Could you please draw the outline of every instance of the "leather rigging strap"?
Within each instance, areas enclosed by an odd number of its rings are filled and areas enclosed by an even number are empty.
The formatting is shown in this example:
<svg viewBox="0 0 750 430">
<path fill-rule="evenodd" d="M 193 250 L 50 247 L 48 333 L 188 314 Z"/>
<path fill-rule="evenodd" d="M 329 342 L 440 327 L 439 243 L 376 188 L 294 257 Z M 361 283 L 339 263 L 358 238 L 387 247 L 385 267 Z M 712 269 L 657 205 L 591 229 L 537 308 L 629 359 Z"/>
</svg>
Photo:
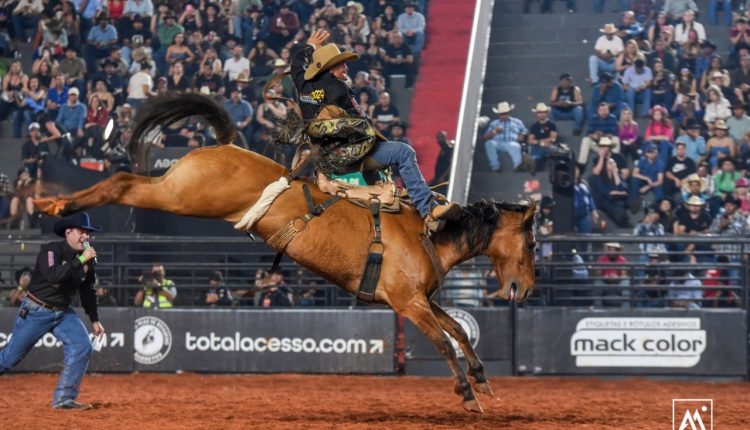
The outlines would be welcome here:
<svg viewBox="0 0 750 430">
<path fill-rule="evenodd" d="M 375 296 L 375 291 L 378 283 L 382 265 L 382 258 L 384 250 L 384 246 L 382 242 L 381 233 L 380 201 L 375 199 L 371 201 L 369 206 L 371 214 L 373 218 L 374 230 L 374 236 L 372 241 L 369 246 L 365 269 L 361 280 L 357 294 L 357 299 L 367 303 L 373 303 Z"/>
</svg>

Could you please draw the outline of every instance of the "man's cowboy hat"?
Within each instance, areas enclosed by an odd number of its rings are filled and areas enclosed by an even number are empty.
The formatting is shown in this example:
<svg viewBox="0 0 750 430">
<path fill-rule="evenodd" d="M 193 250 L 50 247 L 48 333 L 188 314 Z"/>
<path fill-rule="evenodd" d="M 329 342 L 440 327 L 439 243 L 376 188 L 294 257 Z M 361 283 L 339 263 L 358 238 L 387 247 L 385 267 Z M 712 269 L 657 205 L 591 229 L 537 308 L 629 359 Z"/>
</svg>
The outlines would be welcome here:
<svg viewBox="0 0 750 430">
<path fill-rule="evenodd" d="M 622 247 L 620 243 L 618 242 L 608 242 L 604 244 L 605 249 L 606 248 L 612 248 L 621 249 Z"/>
<path fill-rule="evenodd" d="M 600 138 L 598 142 L 598 146 L 603 147 L 615 147 L 616 143 L 612 141 L 609 137 L 605 136 L 604 136 Z"/>
<path fill-rule="evenodd" d="M 515 107 L 514 105 L 507 102 L 499 102 L 497 106 L 492 108 L 493 112 L 497 114 L 503 114 L 511 112 Z"/>
<path fill-rule="evenodd" d="M 721 78 L 722 80 L 722 86 L 727 87 L 730 85 L 730 77 L 726 74 L 722 73 L 722 72 L 717 70 L 717 71 L 712 72 L 710 76 L 711 79 L 716 78 Z"/>
<path fill-rule="evenodd" d="M 247 83 L 251 82 L 252 78 L 248 76 L 247 72 L 242 72 L 238 75 L 237 80 L 237 82 L 246 83 Z"/>
<path fill-rule="evenodd" d="M 692 195 L 685 203 L 686 205 L 693 206 L 701 206 L 705 205 L 705 200 L 702 198 L 698 196 Z"/>
<path fill-rule="evenodd" d="M 714 129 L 728 130 L 729 127 L 723 119 L 717 119 L 714 124 Z"/>
<path fill-rule="evenodd" d="M 97 232 L 102 231 L 100 227 L 91 226 L 91 221 L 89 215 L 85 212 L 81 212 L 76 214 L 66 217 L 56 222 L 53 228 L 54 233 L 61 237 L 65 237 L 65 231 L 69 228 L 80 228 L 92 232 Z"/>
<path fill-rule="evenodd" d="M 544 103 L 537 103 L 535 107 L 532 110 L 532 112 L 536 113 L 545 112 L 549 112 L 550 110 L 549 106 L 548 106 Z"/>
<path fill-rule="evenodd" d="M 690 175 L 683 180 L 683 189 L 688 193 L 690 188 L 690 183 L 695 182 L 700 182 L 700 192 L 702 193 L 706 191 L 708 185 L 706 180 L 702 177 L 696 173 Z"/>
<path fill-rule="evenodd" d="M 599 29 L 600 32 L 606 34 L 613 34 L 617 32 L 617 27 L 612 23 L 608 23 L 603 26 L 603 27 Z"/>
<path fill-rule="evenodd" d="M 357 54 L 349 52 L 341 52 L 335 44 L 328 44 L 314 50 L 311 63 L 305 72 L 304 77 L 305 80 L 311 80 L 322 72 L 327 70 L 336 65 L 348 61 L 355 60 L 359 58 Z"/>
<path fill-rule="evenodd" d="M 273 66 L 275 68 L 283 68 L 287 67 L 287 65 L 286 61 L 280 58 L 278 58 L 274 61 Z"/>
<path fill-rule="evenodd" d="M 356 8 L 356 9 L 360 14 L 364 12 L 364 7 L 361 3 L 354 1 L 349 1 L 345 4 L 347 8 L 352 7 Z"/>
<path fill-rule="evenodd" d="M 145 48 L 141 47 L 134 50 L 131 55 L 133 61 L 136 62 L 140 62 L 144 60 L 146 58 L 147 54 Z"/>
</svg>

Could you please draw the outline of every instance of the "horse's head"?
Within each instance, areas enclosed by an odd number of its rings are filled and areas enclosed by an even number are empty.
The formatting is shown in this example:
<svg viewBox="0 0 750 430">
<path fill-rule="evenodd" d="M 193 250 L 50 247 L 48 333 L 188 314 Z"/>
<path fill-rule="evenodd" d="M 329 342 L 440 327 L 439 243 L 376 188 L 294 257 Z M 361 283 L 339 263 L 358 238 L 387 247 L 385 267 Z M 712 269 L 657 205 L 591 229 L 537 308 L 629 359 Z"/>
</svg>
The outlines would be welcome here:
<svg viewBox="0 0 750 430">
<path fill-rule="evenodd" d="M 536 218 L 537 208 L 536 204 L 514 204 L 498 203 L 502 212 L 495 229 L 484 252 L 491 260 L 500 286 L 499 294 L 502 298 L 522 302 L 531 295 L 535 281 L 535 250 L 536 244 L 534 232 L 534 223 Z"/>
</svg>

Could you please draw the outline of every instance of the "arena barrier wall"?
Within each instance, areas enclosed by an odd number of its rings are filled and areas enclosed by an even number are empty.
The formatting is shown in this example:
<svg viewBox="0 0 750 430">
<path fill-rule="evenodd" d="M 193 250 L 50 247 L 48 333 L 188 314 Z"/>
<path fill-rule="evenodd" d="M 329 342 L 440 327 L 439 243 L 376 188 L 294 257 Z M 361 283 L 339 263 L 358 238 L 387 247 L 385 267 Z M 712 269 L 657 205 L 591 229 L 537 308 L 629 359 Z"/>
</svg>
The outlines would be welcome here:
<svg viewBox="0 0 750 430">
<path fill-rule="evenodd" d="M 548 307 L 518 309 L 515 348 L 517 373 L 540 374 L 688 375 L 701 376 L 746 376 L 748 371 L 747 352 L 747 326 L 746 311 L 737 309 L 669 310 L 598 310 Z"/>
<path fill-rule="evenodd" d="M 133 355 L 133 334 L 134 330 L 133 321 L 134 314 L 133 309 L 125 308 L 99 308 L 100 319 L 106 330 L 106 341 L 100 352 L 93 352 L 88 371 L 97 372 L 131 372 L 135 370 Z M 48 333 L 43 337 L 27 355 L 12 371 L 26 372 L 33 371 L 50 372 L 59 370 L 62 365 L 63 351 L 62 344 L 52 334 Z M 0 348 L 5 347 L 12 329 L 18 310 L 14 308 L 0 308 Z M 91 326 L 88 316 L 84 314 L 82 308 L 75 309 L 90 332 Z"/>
<path fill-rule="evenodd" d="M 446 312 L 459 322 L 467 333 L 478 355 L 483 361 L 487 374 L 492 375 L 512 375 L 512 365 L 513 343 L 512 339 L 513 315 L 510 308 L 446 308 Z M 450 371 L 443 356 L 439 354 L 433 345 L 414 325 L 407 321 L 404 325 L 406 370 L 407 374 L 420 375 L 450 375 Z M 463 354 L 454 339 L 453 345 L 457 352 L 459 358 L 463 358 Z"/>
</svg>

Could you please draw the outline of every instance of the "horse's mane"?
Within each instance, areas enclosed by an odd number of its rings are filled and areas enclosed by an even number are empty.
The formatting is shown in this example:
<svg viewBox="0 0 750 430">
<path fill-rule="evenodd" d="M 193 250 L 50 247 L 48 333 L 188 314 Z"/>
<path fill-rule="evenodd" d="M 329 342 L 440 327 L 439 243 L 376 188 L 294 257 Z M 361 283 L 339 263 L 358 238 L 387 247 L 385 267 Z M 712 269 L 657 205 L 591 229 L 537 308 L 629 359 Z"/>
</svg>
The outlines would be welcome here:
<svg viewBox="0 0 750 430">
<path fill-rule="evenodd" d="M 151 143 L 143 140 L 156 130 L 160 131 L 181 120 L 196 115 L 202 116 L 213 129 L 216 135 L 217 145 L 233 143 L 236 131 L 236 127 L 225 109 L 210 98 L 199 94 L 187 93 L 170 93 L 165 95 L 161 95 L 150 99 L 139 108 L 134 121 L 135 125 L 128 147 L 131 159 L 144 166 Z"/>
<path fill-rule="evenodd" d="M 525 213 L 531 206 L 526 203 L 500 202 L 485 200 L 481 200 L 462 208 L 460 215 L 457 219 L 447 221 L 442 231 L 435 235 L 434 239 L 436 243 L 451 243 L 457 246 L 467 245 L 469 249 L 482 251 L 488 247 L 490 239 L 501 221 L 503 212 Z M 527 231 L 533 228 L 535 217 L 531 217 L 520 227 L 522 231 Z"/>
</svg>

